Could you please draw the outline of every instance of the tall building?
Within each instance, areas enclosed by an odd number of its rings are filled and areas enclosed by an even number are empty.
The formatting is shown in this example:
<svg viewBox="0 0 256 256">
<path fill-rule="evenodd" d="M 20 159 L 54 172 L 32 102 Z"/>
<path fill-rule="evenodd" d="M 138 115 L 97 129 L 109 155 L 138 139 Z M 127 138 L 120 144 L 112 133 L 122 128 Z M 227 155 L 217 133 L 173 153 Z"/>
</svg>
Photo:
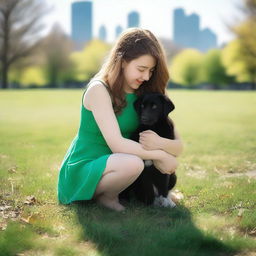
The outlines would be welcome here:
<svg viewBox="0 0 256 256">
<path fill-rule="evenodd" d="M 106 41 L 107 37 L 107 31 L 105 26 L 103 25 L 101 25 L 99 29 L 99 39 L 103 41 Z"/>
<path fill-rule="evenodd" d="M 199 16 L 195 14 L 192 14 L 187 17 L 187 45 L 193 48 L 197 48 L 199 47 L 200 29 L 200 20 Z"/>
<path fill-rule="evenodd" d="M 139 27 L 140 25 L 140 20 L 139 13 L 135 11 L 131 12 L 128 15 L 128 26 L 127 26 L 128 28 L 135 27 Z"/>
<path fill-rule="evenodd" d="M 183 9 L 175 9 L 174 12 L 173 25 L 174 23 L 173 30 L 173 39 L 175 43 L 175 44 L 184 46 L 184 45 L 187 40 L 187 32 L 185 18 L 185 14 Z"/>
<path fill-rule="evenodd" d="M 187 48 L 195 48 L 199 50 L 204 52 L 212 48 L 217 48 L 217 37 L 215 33 L 209 29 L 200 30 L 200 17 L 196 14 L 192 14 L 187 16 L 182 8 L 174 9 L 174 18 L 173 22 L 174 26 L 173 33 L 173 40 L 176 45 Z"/>
<path fill-rule="evenodd" d="M 118 25 L 115 30 L 115 34 L 116 38 L 122 33 L 123 29 L 120 25 Z"/>
<path fill-rule="evenodd" d="M 200 39 L 200 47 L 202 50 L 203 51 L 207 51 L 208 49 L 215 48 L 217 44 L 217 38 L 214 32 L 211 30 L 207 28 L 201 32 Z"/>
<path fill-rule="evenodd" d="M 85 43 L 92 39 L 92 31 L 93 25 L 92 23 L 93 19 L 92 14 L 92 2 L 90 1 L 84 1 L 82 2 L 76 2 L 72 3 L 71 14 L 71 36 L 76 45 L 77 48 L 82 48 Z"/>
</svg>

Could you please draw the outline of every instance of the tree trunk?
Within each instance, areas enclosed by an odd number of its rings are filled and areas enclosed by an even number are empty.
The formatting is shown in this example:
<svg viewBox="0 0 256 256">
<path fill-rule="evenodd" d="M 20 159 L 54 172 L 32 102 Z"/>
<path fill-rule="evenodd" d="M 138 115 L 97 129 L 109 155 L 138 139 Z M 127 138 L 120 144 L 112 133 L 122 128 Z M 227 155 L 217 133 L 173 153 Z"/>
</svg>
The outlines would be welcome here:
<svg viewBox="0 0 256 256">
<path fill-rule="evenodd" d="M 41 30 L 40 23 L 39 24 L 40 19 L 46 12 L 46 8 L 44 8 L 42 1 L 32 0 L 0 0 L 0 37 L 1 41 L 0 46 L 0 62 L 1 70 L 0 87 L 4 89 L 8 89 L 8 73 L 12 65 L 19 60 L 26 57 L 30 56 L 36 45 L 36 40 L 32 45 L 29 39 L 32 35 L 35 39 L 35 35 L 39 36 L 39 30 Z"/>
<path fill-rule="evenodd" d="M 7 89 L 8 87 L 8 69 L 9 69 L 7 64 L 4 64 L 2 68 L 2 80 L 1 78 L 2 82 L 1 80 L 2 85 L 2 89 Z"/>
<path fill-rule="evenodd" d="M 3 14 L 2 28 L 3 34 L 3 45 L 1 51 L 2 57 L 1 61 L 2 67 L 2 87 L 3 89 L 7 89 L 8 87 L 8 69 L 9 71 L 8 63 L 9 45 L 10 28 L 9 21 L 10 14 L 8 11 Z"/>
</svg>

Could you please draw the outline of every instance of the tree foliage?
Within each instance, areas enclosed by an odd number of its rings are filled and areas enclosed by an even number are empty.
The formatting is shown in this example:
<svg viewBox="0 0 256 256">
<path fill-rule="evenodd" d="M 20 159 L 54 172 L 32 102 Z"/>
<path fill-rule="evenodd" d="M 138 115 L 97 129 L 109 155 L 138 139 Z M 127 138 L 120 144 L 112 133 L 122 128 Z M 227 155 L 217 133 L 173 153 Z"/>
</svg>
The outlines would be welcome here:
<svg viewBox="0 0 256 256">
<path fill-rule="evenodd" d="M 18 61 L 31 55 L 38 45 L 38 35 L 41 31 L 43 27 L 41 23 L 41 19 L 46 12 L 46 8 L 42 1 L 38 0 L 0 0 L 0 51 L 1 75 L 1 80 L 2 88 L 8 88 L 8 74 L 11 66 Z"/>
<path fill-rule="evenodd" d="M 27 86 L 42 86 L 46 84 L 46 82 L 47 82 L 42 68 L 38 66 L 32 66 L 34 67 L 29 67 L 25 69 L 21 76 L 19 81 L 22 85 Z"/>
<path fill-rule="evenodd" d="M 221 50 L 217 49 L 212 49 L 205 54 L 204 59 L 202 63 L 204 65 L 202 65 L 204 81 L 211 84 L 215 88 L 219 88 L 219 87 L 227 84 L 234 81 L 235 80 L 233 76 L 227 74 L 227 70 L 222 61 L 222 54 Z"/>
<path fill-rule="evenodd" d="M 233 28 L 233 32 L 237 35 L 238 42 L 235 44 L 239 45 L 239 52 L 236 57 L 236 60 L 243 63 L 243 67 L 245 70 L 249 80 L 252 84 L 252 88 L 256 89 L 256 0 L 244 0 L 245 5 L 244 10 L 246 15 L 246 19 L 240 24 Z M 238 75 L 241 78 L 240 74 Z"/>
<path fill-rule="evenodd" d="M 244 60 L 244 56 L 242 56 L 242 50 L 243 48 L 239 39 L 236 39 L 231 42 L 222 50 L 222 54 L 221 58 L 223 63 L 226 68 L 228 74 L 231 75 L 235 76 L 237 81 L 240 82 L 245 82 L 250 81 L 250 76 L 247 68 L 246 63 Z"/>
<path fill-rule="evenodd" d="M 82 51 L 72 53 L 71 55 L 71 59 L 75 65 L 76 72 L 75 76 L 77 81 L 85 81 L 89 80 L 92 76 L 96 74 L 100 68 L 107 54 L 110 49 L 110 46 L 102 41 L 98 40 L 92 40 L 85 47 Z"/>
<path fill-rule="evenodd" d="M 174 82 L 180 83 L 180 84 L 193 87 L 194 86 L 202 81 L 202 71 L 201 67 L 203 58 L 203 56 L 199 51 L 192 49 L 186 49 L 181 52 L 174 57 L 171 64 L 169 69 L 171 78 Z"/>
<path fill-rule="evenodd" d="M 58 24 L 55 24 L 50 32 L 42 41 L 42 46 L 41 51 L 43 65 L 44 67 L 46 80 L 50 87 L 57 87 L 63 82 L 67 80 L 72 80 L 72 76 L 73 70 L 72 72 L 73 65 L 70 59 L 70 55 L 72 51 L 72 43 L 68 36 L 66 35 Z"/>
</svg>

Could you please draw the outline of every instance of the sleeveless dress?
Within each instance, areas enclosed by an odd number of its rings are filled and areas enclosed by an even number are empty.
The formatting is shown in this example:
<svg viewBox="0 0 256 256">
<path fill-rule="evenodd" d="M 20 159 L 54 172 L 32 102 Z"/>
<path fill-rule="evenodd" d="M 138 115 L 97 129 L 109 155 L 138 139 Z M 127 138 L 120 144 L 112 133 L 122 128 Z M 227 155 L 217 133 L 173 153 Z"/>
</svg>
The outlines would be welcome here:
<svg viewBox="0 0 256 256">
<path fill-rule="evenodd" d="M 74 201 L 83 200 L 88 200 L 92 199 L 93 195 L 105 169 L 108 158 L 112 153 L 105 140 L 93 116 L 92 112 L 88 110 L 84 107 L 82 101 L 81 108 L 80 126 L 77 134 L 73 140 L 65 156 L 60 169 L 58 181 L 58 201 L 63 204 L 68 204 Z M 123 137 L 129 138 L 131 134 L 138 126 L 138 116 L 134 109 L 133 104 L 137 97 L 134 93 L 128 93 L 126 96 L 127 106 L 122 110 L 121 114 L 116 115 L 117 120 Z M 103 82 L 99 80 L 103 85 L 107 87 Z"/>
</svg>

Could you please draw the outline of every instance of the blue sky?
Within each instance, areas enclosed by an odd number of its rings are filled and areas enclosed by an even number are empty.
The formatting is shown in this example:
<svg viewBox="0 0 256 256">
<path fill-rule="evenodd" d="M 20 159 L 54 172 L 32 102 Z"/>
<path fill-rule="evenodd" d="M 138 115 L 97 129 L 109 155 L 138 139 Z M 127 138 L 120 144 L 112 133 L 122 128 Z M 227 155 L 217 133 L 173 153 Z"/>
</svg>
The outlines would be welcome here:
<svg viewBox="0 0 256 256">
<path fill-rule="evenodd" d="M 93 0 L 93 9 L 94 19 L 93 28 L 94 36 L 98 35 L 99 28 L 103 23 L 107 28 L 108 42 L 114 41 L 115 27 L 120 24 L 124 29 L 127 25 L 127 13 L 134 10 L 140 12 L 141 27 L 149 29 L 159 37 L 172 38 L 172 15 L 175 8 L 181 7 L 185 9 L 186 14 L 196 13 L 201 16 L 200 25 L 201 29 L 208 27 L 214 31 L 218 37 L 218 45 L 233 39 L 233 35 L 229 31 L 225 24 L 233 24 L 242 19 L 242 13 L 238 8 L 242 6 L 243 0 Z M 75 0 L 46 0 L 49 6 L 52 6 L 52 11 L 47 15 L 46 19 L 48 30 L 54 22 L 58 22 L 67 33 L 70 34 L 70 23 L 71 3 L 75 2 Z"/>
</svg>

